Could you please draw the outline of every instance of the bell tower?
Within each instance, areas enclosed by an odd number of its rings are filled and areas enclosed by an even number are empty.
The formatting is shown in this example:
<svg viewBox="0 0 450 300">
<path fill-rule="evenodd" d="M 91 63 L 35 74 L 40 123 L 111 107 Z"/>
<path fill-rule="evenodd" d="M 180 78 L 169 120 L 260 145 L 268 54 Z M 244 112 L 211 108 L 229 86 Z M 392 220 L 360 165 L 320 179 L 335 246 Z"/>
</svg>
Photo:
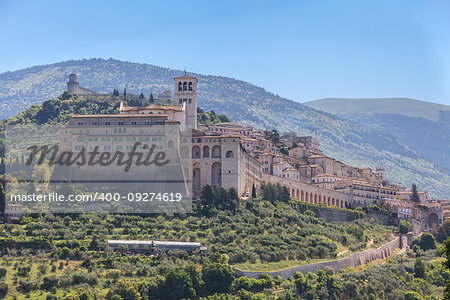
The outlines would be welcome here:
<svg viewBox="0 0 450 300">
<path fill-rule="evenodd" d="M 180 106 L 185 105 L 185 113 L 186 127 L 190 127 L 193 129 L 197 129 L 197 85 L 198 81 L 197 78 L 185 75 L 186 76 L 174 77 L 175 85 L 175 105 Z"/>
</svg>

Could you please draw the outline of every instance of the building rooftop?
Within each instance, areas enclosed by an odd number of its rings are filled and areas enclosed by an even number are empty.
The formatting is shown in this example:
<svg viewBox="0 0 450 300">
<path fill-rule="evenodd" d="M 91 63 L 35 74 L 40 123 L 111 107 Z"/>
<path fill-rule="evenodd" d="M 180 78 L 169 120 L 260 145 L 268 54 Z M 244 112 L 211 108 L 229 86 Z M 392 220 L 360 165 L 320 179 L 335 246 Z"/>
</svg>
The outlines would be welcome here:
<svg viewBox="0 0 450 300">
<path fill-rule="evenodd" d="M 158 245 L 169 245 L 188 246 L 193 246 L 200 247 L 202 243 L 198 242 L 191 242 L 171 241 L 154 241 L 144 240 L 146 241 L 138 240 L 108 240 L 107 243 L 110 244 L 124 244 L 131 245 L 135 244 L 148 245 L 153 245 L 151 244 Z"/>
<path fill-rule="evenodd" d="M 121 118 L 138 117 L 142 118 L 143 117 L 147 118 L 150 117 L 168 117 L 168 115 L 166 114 L 128 114 L 124 115 L 116 114 L 97 114 L 93 115 L 71 115 L 71 118 L 96 118 L 100 117 L 117 118 Z"/>
<path fill-rule="evenodd" d="M 325 156 L 321 155 L 312 155 L 307 158 L 325 158 Z"/>
<path fill-rule="evenodd" d="M 136 111 L 143 110 L 155 110 L 174 111 L 183 111 L 183 106 L 167 106 L 153 105 L 150 105 L 146 106 L 141 106 L 143 107 L 137 106 L 121 106 L 120 109 L 121 113 L 123 111 L 131 111 L 138 110 Z"/>
<path fill-rule="evenodd" d="M 195 77 L 184 75 L 185 76 L 174 77 L 174 79 L 192 79 L 197 81 L 197 78 Z"/>
</svg>

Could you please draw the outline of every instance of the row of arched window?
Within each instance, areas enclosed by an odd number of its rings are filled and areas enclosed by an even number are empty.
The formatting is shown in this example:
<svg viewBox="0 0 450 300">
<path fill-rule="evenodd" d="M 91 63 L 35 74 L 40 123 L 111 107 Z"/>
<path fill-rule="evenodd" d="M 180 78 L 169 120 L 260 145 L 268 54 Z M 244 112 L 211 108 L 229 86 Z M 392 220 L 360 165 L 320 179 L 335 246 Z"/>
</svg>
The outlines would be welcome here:
<svg viewBox="0 0 450 300">
<path fill-rule="evenodd" d="M 178 85 L 178 91 L 192 91 L 193 89 L 193 83 L 191 82 L 179 82 Z"/>
<path fill-rule="evenodd" d="M 323 202 L 328 206 L 336 206 L 340 208 L 347 208 L 348 206 L 348 202 L 343 200 L 338 199 L 333 197 L 329 197 L 323 196 L 322 195 L 310 192 L 302 191 L 297 189 L 291 188 L 290 191 L 291 197 L 297 197 L 300 201 L 307 202 L 315 204 L 318 204 Z"/>
<path fill-rule="evenodd" d="M 210 147 L 208 146 L 204 146 L 202 151 L 200 147 L 201 146 L 196 145 L 192 147 L 192 158 L 201 158 L 201 157 L 205 158 L 209 158 L 210 156 Z M 212 147 L 211 156 L 213 158 L 220 158 L 221 156 L 221 147 L 217 145 Z M 234 158 L 234 152 L 230 150 L 226 152 L 225 157 L 228 158 Z"/>
</svg>

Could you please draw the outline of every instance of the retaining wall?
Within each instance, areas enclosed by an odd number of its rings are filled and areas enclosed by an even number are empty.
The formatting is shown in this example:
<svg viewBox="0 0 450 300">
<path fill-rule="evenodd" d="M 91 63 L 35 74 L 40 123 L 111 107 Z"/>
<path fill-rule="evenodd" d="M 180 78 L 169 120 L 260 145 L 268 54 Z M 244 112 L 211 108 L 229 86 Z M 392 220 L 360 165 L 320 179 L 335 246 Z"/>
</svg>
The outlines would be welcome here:
<svg viewBox="0 0 450 300">
<path fill-rule="evenodd" d="M 350 267 L 354 267 L 379 259 L 384 259 L 390 256 L 395 249 L 405 247 L 413 239 L 408 235 L 402 235 L 376 249 L 369 249 L 362 252 L 354 253 L 345 258 L 298 266 L 286 269 L 270 272 L 243 271 L 233 268 L 235 270 L 236 276 L 243 276 L 251 278 L 259 278 L 261 274 L 265 273 L 273 277 L 280 276 L 285 279 L 292 277 L 297 272 L 301 272 L 305 274 L 309 272 L 316 272 L 327 267 L 332 268 L 335 272 Z"/>
</svg>

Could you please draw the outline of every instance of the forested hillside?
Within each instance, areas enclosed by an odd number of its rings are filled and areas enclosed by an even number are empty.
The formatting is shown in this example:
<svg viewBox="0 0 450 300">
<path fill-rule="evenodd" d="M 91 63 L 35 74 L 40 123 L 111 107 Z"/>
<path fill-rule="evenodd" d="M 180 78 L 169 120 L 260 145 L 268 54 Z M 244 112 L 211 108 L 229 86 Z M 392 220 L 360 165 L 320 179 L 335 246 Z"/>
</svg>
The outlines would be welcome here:
<svg viewBox="0 0 450 300">
<path fill-rule="evenodd" d="M 199 106 L 229 116 L 232 121 L 246 124 L 262 129 L 276 129 L 281 132 L 295 131 L 302 135 L 312 135 L 320 141 L 325 154 L 349 164 L 374 167 L 378 165 L 386 166 L 388 178 L 395 183 L 401 182 L 409 187 L 413 182 L 418 183 L 419 188 L 429 190 L 432 196 L 443 197 L 450 195 L 450 176 L 436 168 L 433 163 L 425 159 L 421 155 L 405 146 L 393 137 L 329 114 L 310 108 L 299 103 L 282 98 L 249 83 L 226 77 L 191 74 L 199 78 Z M 109 93 L 116 88 L 120 90 L 125 87 L 129 93 L 139 94 L 143 92 L 147 96 L 152 92 L 160 92 L 173 86 L 173 77 L 183 75 L 181 71 L 141 64 L 113 60 L 91 59 L 92 60 L 71 61 L 0 74 L 0 104 L 2 117 L 9 117 L 32 104 L 37 104 L 61 94 L 65 88 L 69 73 L 77 73 L 80 84 L 87 88 L 98 92 Z"/>
<path fill-rule="evenodd" d="M 230 265 L 256 264 L 261 268 L 269 264 L 292 265 L 335 258 L 339 252 L 355 251 L 382 244 L 394 228 L 381 225 L 376 219 L 366 218 L 363 211 L 353 211 L 354 220 L 349 222 L 326 222 L 312 211 L 320 210 L 320 205 L 301 203 L 289 198 L 288 190 L 280 191 L 280 187 L 266 186 L 257 198 L 244 200 L 238 198 L 235 190 L 205 186 L 202 201 L 195 203 L 192 214 L 152 214 L 148 215 L 92 214 L 57 215 L 45 214 L 31 214 L 21 219 L 19 224 L 0 224 L 0 250 L 2 257 L 0 264 L 0 299 L 84 299 L 133 300 L 224 299 L 405 299 L 422 299 L 427 296 L 440 296 L 450 272 L 440 264 L 444 259 L 438 254 L 434 237 L 427 233 L 420 239 L 406 256 L 394 256 L 390 259 L 375 261 L 370 264 L 344 270 L 336 274 L 330 269 L 304 275 L 300 272 L 290 279 L 272 278 L 264 273 L 258 280 L 242 277 L 236 278 Z M 113 251 L 105 242 L 112 239 L 197 241 L 208 247 L 208 253 L 173 251 L 147 248 L 140 251 L 132 247 L 125 246 Z M 264 193 L 266 187 L 276 189 L 276 193 Z M 304 206 L 300 211 L 298 205 Z M 269 198 L 265 195 L 276 195 Z"/>
</svg>

